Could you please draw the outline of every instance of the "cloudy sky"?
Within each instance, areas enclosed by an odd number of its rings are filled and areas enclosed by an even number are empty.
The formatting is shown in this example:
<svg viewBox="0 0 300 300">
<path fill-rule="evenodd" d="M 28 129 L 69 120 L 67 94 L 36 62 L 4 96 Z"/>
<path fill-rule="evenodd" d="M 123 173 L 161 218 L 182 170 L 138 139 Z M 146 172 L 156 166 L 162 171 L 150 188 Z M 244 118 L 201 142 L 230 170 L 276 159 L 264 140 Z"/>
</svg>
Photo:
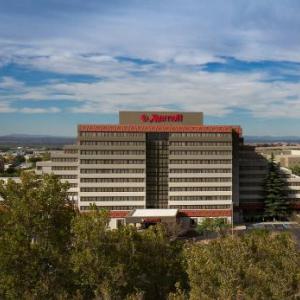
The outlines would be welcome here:
<svg viewBox="0 0 300 300">
<path fill-rule="evenodd" d="M 246 135 L 300 135 L 300 1 L 247 0 L 97 0 L 0 0 L 0 135 L 15 133 L 63 135 L 76 135 L 76 123 L 105 123 L 118 122 L 118 110 L 162 110 L 203 111 L 207 124 L 237 124 L 242 126 Z"/>
</svg>

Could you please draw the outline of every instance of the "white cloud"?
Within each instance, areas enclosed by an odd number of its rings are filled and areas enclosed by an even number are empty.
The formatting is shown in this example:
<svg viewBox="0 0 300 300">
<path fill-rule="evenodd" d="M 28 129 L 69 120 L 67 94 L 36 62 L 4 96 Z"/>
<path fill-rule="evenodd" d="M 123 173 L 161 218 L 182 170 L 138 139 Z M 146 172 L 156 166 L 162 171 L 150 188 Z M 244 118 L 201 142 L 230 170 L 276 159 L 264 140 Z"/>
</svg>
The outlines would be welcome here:
<svg viewBox="0 0 300 300">
<path fill-rule="evenodd" d="M 58 113 L 62 111 L 59 108 L 55 107 L 42 108 L 34 107 L 30 107 L 16 108 L 12 107 L 12 103 L 3 101 L 0 101 L 0 113 L 18 113 L 31 114 L 50 113 Z"/>
<path fill-rule="evenodd" d="M 10 89 L 8 90 L 14 89 L 18 89 L 23 88 L 24 84 L 23 82 L 14 79 L 14 78 L 7 76 L 2 76 L 4 77 L 0 78 L 0 89 Z"/>
<path fill-rule="evenodd" d="M 11 113 L 17 111 L 11 107 L 9 102 L 0 102 L 0 113 Z"/>
<path fill-rule="evenodd" d="M 36 13 L 29 13 L 14 7 L 16 11 L 3 9 L 0 15 L 3 25 L 0 29 L 0 56 L 2 61 L 16 60 L 37 67 L 70 73 L 75 71 L 77 66 L 95 75 L 95 68 L 84 67 L 88 60 L 95 63 L 111 62 L 114 56 L 119 55 L 152 59 L 161 62 L 174 61 L 179 64 L 198 64 L 217 60 L 221 56 L 229 56 L 249 60 L 259 60 L 263 59 L 274 60 L 300 61 L 299 15 L 300 5 L 299 1 L 242 1 L 177 1 L 129 1 L 106 2 L 98 1 L 93 3 L 92 7 L 81 7 L 79 3 L 75 3 L 70 11 L 70 5 L 65 6 L 65 11 L 62 0 L 60 7 L 49 4 L 44 8 L 32 8 Z M 96 53 L 89 58 L 83 59 L 76 54 Z M 72 56 L 77 60 L 76 66 L 72 66 Z"/>
<path fill-rule="evenodd" d="M 0 96 L 0 101 L 20 102 L 25 101 L 48 101 L 59 104 L 61 100 L 72 101 L 66 111 L 73 113 L 114 113 L 122 109 L 155 109 L 159 107 L 163 109 L 177 109 L 189 111 L 203 111 L 206 115 L 223 116 L 231 112 L 236 108 L 247 110 L 255 116 L 264 117 L 300 117 L 300 87 L 298 83 L 286 82 L 269 82 L 265 80 L 269 77 L 263 73 L 238 74 L 222 73 L 210 73 L 185 67 L 168 65 L 163 68 L 157 69 L 138 77 L 128 74 L 124 76 L 110 78 L 108 72 L 106 80 L 89 83 L 64 82 L 66 83 L 50 82 L 38 87 L 23 87 L 8 96 Z M 22 112 L 29 113 L 44 113 L 46 109 L 23 109 Z M 60 112 L 54 108 L 52 112 Z M 118 65 L 122 69 L 122 64 Z"/>
<path fill-rule="evenodd" d="M 25 107 L 21 109 L 20 108 L 19 112 L 27 114 L 33 114 L 50 113 L 57 113 L 61 111 L 60 109 L 56 107 L 44 108 L 37 108 Z"/>
</svg>

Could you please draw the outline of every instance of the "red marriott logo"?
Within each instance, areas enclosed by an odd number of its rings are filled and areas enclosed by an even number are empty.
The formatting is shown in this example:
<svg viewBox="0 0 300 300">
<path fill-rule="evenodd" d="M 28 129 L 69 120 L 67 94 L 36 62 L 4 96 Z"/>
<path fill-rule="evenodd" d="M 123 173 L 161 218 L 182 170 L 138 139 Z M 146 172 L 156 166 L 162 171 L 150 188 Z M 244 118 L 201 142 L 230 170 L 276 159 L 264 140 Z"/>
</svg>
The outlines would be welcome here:
<svg viewBox="0 0 300 300">
<path fill-rule="evenodd" d="M 145 114 L 143 114 L 140 116 L 140 120 L 143 122 L 156 122 L 154 123 L 161 122 L 182 122 L 183 120 L 183 115 L 181 114 L 166 114 L 162 115 L 154 114 L 149 115 Z"/>
</svg>

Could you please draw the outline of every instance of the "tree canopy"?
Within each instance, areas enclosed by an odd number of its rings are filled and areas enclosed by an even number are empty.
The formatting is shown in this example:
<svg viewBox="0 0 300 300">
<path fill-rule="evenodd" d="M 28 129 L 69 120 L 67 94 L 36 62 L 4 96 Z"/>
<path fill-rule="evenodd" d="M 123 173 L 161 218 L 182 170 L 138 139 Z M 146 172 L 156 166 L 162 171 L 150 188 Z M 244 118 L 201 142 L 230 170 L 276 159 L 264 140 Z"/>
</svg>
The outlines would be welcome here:
<svg viewBox="0 0 300 300">
<path fill-rule="evenodd" d="M 2 182 L 0 186 L 0 194 L 4 200 L 1 204 L 0 223 L 0 298 L 15 299 L 23 297 L 45 299 L 55 299 L 53 293 L 63 294 L 70 284 L 68 276 L 68 258 L 67 254 L 70 248 L 70 225 L 75 212 L 72 206 L 68 201 L 67 194 L 68 185 L 61 183 L 55 176 L 47 175 L 41 180 L 32 173 L 24 172 L 21 178 L 21 184 L 10 179 L 6 185 Z"/>
<path fill-rule="evenodd" d="M 300 176 L 300 165 L 298 165 L 300 164 L 296 165 L 290 168 L 292 172 L 292 173 L 298 176 Z"/>
<path fill-rule="evenodd" d="M 295 294 L 299 293 L 300 257 L 294 243 L 288 234 L 273 235 L 265 231 L 257 231 L 243 236 L 234 238 L 228 237 L 215 240 L 207 244 L 200 244 L 191 246 L 186 248 L 185 252 L 187 260 L 190 289 L 190 299 L 273 299 L 294 299 Z"/>
<path fill-rule="evenodd" d="M 91 212 L 79 213 L 68 199 L 67 194 L 68 184 L 63 184 L 53 175 L 45 175 L 41 178 L 27 171 L 22 175 L 20 184 L 10 180 L 6 184 L 0 181 L 0 194 L 4 200 L 0 202 L 0 299 L 83 299 L 138 300 L 166 299 L 170 300 L 205 299 L 294 299 L 299 290 L 300 266 L 299 253 L 292 238 L 286 234 L 275 235 L 268 232 L 253 232 L 241 237 L 232 237 L 218 238 L 206 244 L 200 244 L 175 240 L 169 236 L 167 229 L 163 225 L 154 226 L 142 231 L 130 226 L 125 226 L 112 230 L 108 228 L 109 212 L 91 207 Z M 213 228 L 220 224 L 213 221 Z"/>
</svg>

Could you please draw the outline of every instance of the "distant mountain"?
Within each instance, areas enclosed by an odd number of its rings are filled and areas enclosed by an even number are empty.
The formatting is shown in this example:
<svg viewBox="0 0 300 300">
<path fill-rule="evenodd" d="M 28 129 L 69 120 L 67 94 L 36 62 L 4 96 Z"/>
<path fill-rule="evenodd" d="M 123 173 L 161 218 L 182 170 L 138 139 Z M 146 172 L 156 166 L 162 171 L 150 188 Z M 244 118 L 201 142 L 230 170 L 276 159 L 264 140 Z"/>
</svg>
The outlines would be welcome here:
<svg viewBox="0 0 300 300">
<path fill-rule="evenodd" d="M 300 143 L 300 137 L 298 136 L 246 136 L 244 137 L 245 143 Z"/>
<path fill-rule="evenodd" d="M 72 144 L 76 142 L 76 138 L 72 137 L 61 137 L 42 135 L 17 134 L 12 134 L 10 135 L 0 136 L 0 146 L 5 147 L 18 147 L 22 146 L 27 147 L 33 146 L 34 147 L 52 147 L 56 148 L 57 147 L 59 148 L 67 144 Z"/>
</svg>

